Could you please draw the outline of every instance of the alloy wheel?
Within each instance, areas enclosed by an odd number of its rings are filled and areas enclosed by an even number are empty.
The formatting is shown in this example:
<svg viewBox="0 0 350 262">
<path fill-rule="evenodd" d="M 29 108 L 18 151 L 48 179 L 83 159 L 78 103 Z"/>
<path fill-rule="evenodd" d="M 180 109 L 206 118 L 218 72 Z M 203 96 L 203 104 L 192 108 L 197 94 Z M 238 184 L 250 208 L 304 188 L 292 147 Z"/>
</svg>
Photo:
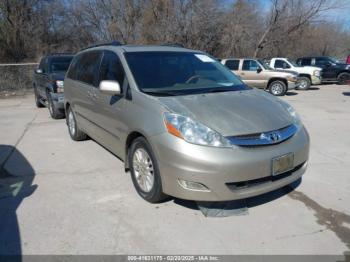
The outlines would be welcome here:
<svg viewBox="0 0 350 262">
<path fill-rule="evenodd" d="M 140 148 L 139 148 L 134 152 L 133 159 L 133 163 L 132 161 L 135 177 L 137 182 L 142 191 L 146 192 L 150 192 L 152 189 L 154 185 L 154 167 L 151 159 L 148 153 L 144 149 Z"/>
<path fill-rule="evenodd" d="M 76 129 L 75 125 L 75 121 L 73 113 L 70 109 L 69 111 L 68 120 L 68 124 L 69 130 L 72 136 L 76 135 L 75 134 Z"/>
<path fill-rule="evenodd" d="M 283 93 L 283 88 L 282 84 L 278 83 L 274 83 L 271 87 L 271 93 L 274 95 L 281 95 L 279 94 Z"/>
</svg>

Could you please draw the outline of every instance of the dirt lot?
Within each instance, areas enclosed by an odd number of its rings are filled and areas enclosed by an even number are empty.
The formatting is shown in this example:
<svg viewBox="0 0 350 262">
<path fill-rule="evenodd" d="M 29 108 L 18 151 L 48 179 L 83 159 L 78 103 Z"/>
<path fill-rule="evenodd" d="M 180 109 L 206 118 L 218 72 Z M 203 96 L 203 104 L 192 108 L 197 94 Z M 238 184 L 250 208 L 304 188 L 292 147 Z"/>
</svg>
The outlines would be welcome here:
<svg viewBox="0 0 350 262">
<path fill-rule="evenodd" d="M 135 192 L 129 174 L 125 174 L 122 162 L 99 145 L 93 141 L 73 142 L 69 137 L 64 120 L 51 120 L 47 109 L 34 108 L 34 97 L 28 96 L 0 100 L 0 166 L 3 170 L 0 176 L 0 253 L 47 254 L 226 254 L 333 254 L 344 255 L 350 248 L 350 86 L 323 85 L 308 91 L 295 91 L 283 98 L 294 106 L 302 117 L 311 137 L 311 155 L 309 167 L 300 185 L 294 190 L 287 188 L 247 200 L 248 214 L 219 218 L 206 218 L 193 202 L 174 199 L 162 204 L 152 205 L 142 200 Z"/>
</svg>

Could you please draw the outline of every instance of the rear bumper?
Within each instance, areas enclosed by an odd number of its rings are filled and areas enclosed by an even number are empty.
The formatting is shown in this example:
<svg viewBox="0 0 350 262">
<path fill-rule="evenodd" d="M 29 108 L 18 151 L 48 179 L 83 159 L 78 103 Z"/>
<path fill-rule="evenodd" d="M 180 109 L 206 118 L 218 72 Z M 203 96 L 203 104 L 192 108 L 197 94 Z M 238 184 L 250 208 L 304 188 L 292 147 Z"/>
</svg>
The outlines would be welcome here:
<svg viewBox="0 0 350 262">
<path fill-rule="evenodd" d="M 151 138 L 151 144 L 157 158 L 161 176 L 163 189 L 166 194 L 183 199 L 205 201 L 223 201 L 247 198 L 269 192 L 289 184 L 299 179 L 304 173 L 307 167 L 307 163 L 309 154 L 309 136 L 304 127 L 291 138 L 281 143 L 276 145 L 256 147 L 244 147 L 234 146 L 231 148 L 218 148 L 199 146 L 188 143 L 183 140 L 168 134 L 162 134 Z M 290 153 L 294 153 L 294 169 L 290 171 L 277 176 L 272 176 L 272 159 L 276 157 L 284 155 Z M 186 189 L 179 184 L 179 179 L 191 182 L 199 183 L 210 189 L 206 192 Z"/>
</svg>

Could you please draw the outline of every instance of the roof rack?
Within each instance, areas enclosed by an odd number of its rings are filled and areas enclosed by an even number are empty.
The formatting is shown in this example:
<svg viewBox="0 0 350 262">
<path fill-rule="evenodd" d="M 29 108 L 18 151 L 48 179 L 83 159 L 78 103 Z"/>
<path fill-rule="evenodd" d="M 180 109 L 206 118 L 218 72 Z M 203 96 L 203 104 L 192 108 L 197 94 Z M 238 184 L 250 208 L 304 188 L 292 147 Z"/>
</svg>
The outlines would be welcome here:
<svg viewBox="0 0 350 262">
<path fill-rule="evenodd" d="M 185 48 L 183 44 L 177 43 L 165 43 L 160 45 L 163 46 L 176 47 Z"/>
<path fill-rule="evenodd" d="M 71 55 L 75 55 L 72 53 L 63 52 L 61 53 L 49 53 L 45 55 L 47 56 L 60 56 Z"/>
<path fill-rule="evenodd" d="M 82 49 L 80 50 L 84 50 L 96 47 L 105 46 L 120 46 L 123 44 L 118 41 L 113 41 L 108 43 L 103 43 L 92 45 Z"/>
</svg>

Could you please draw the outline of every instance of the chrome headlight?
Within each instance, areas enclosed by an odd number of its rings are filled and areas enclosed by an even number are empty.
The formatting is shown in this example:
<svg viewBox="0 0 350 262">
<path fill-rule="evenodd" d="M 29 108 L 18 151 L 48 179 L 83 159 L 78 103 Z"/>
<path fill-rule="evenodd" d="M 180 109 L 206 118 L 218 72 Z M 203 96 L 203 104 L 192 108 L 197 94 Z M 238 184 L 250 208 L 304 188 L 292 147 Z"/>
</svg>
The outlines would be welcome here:
<svg viewBox="0 0 350 262">
<path fill-rule="evenodd" d="M 164 120 L 168 133 L 169 133 L 186 141 L 187 142 L 198 145 L 217 147 L 233 147 L 228 140 L 217 132 L 211 129 L 200 123 L 194 121 L 188 117 L 176 114 L 165 112 L 164 115 Z"/>
<path fill-rule="evenodd" d="M 320 70 L 314 70 L 313 75 L 317 77 L 320 77 Z"/>
<path fill-rule="evenodd" d="M 63 93 L 64 91 L 64 81 L 60 80 L 56 80 L 57 92 L 58 93 Z"/>
</svg>

